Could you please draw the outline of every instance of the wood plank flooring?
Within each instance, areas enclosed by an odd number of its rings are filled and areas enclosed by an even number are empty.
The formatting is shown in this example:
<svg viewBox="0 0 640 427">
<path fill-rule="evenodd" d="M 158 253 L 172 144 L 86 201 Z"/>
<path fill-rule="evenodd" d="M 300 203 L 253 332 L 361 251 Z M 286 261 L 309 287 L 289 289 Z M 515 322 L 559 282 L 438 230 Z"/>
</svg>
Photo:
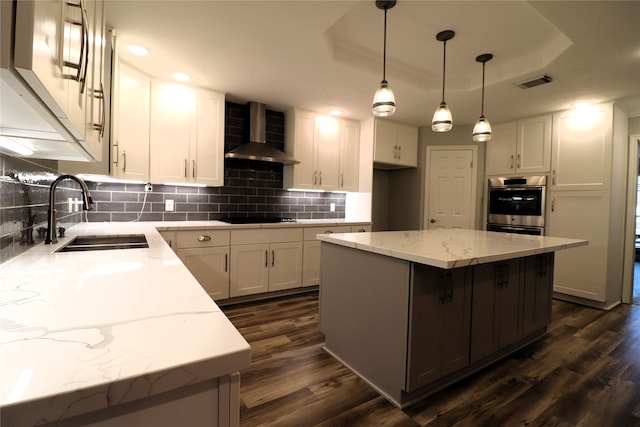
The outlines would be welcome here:
<svg viewBox="0 0 640 427">
<path fill-rule="evenodd" d="M 322 350 L 323 336 L 318 329 L 318 293 L 313 293 L 224 307 L 224 312 L 252 346 L 252 366 L 241 373 L 241 426 L 561 426 L 640 426 L 640 305 L 622 305 L 608 312 L 559 301 L 553 301 L 553 319 L 546 338 L 403 411 L 390 404 L 366 383 Z"/>
</svg>

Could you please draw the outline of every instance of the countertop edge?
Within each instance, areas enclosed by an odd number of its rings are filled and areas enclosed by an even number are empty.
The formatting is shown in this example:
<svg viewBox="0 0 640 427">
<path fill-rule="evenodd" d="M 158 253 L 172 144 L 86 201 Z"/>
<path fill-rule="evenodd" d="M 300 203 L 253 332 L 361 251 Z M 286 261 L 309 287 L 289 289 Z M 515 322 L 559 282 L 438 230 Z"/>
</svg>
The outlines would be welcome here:
<svg viewBox="0 0 640 427">
<path fill-rule="evenodd" d="M 588 241 L 579 239 L 549 237 L 529 236 L 521 241 L 519 246 L 513 243 L 513 235 L 502 236 L 507 233 L 488 232 L 480 230 L 465 230 L 471 233 L 492 233 L 485 235 L 497 243 L 509 242 L 513 246 L 509 251 L 500 250 L 496 244 L 494 248 L 490 247 L 482 248 L 486 253 L 467 247 L 456 256 L 447 246 L 451 235 L 443 231 L 431 234 L 426 233 L 422 230 L 415 231 L 381 232 L 360 233 L 353 235 L 341 233 L 317 235 L 318 240 L 325 242 L 417 263 L 445 269 L 450 269 L 523 257 L 558 251 L 588 245 Z M 397 240 L 403 238 L 421 240 L 413 246 L 402 247 Z M 432 239 L 431 246 L 428 250 L 420 251 L 427 239 Z M 441 250 L 437 255 L 433 254 L 434 248 Z M 459 235 L 465 232 L 453 231 L 454 235 Z M 387 242 L 375 239 L 382 236 Z M 539 242 L 545 242 L 542 247 Z"/>
</svg>

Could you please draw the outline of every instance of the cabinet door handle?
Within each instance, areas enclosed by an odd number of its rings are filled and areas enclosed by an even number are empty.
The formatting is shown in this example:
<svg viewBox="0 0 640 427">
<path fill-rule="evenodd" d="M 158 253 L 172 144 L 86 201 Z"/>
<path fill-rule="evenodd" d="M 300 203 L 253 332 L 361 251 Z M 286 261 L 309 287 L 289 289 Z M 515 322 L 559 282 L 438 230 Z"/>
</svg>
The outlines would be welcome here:
<svg viewBox="0 0 640 427">
<path fill-rule="evenodd" d="M 399 144 L 398 146 L 398 159 L 401 159 L 401 148 L 402 148 Z"/>
<path fill-rule="evenodd" d="M 275 266 L 275 252 L 276 251 L 272 250 L 272 267 Z"/>
<path fill-rule="evenodd" d="M 556 186 L 556 171 L 554 170 L 552 170 L 552 185 Z"/>
<path fill-rule="evenodd" d="M 444 272 L 441 272 L 440 275 L 439 279 L 440 279 L 438 286 L 438 297 L 441 304 L 445 304 L 445 293 L 446 295 L 445 286 L 445 276 Z"/>
<path fill-rule="evenodd" d="M 341 173 L 341 181 L 340 186 L 343 187 L 344 187 L 344 175 L 345 174 Z"/>
<path fill-rule="evenodd" d="M 509 265 L 505 263 L 503 265 L 504 269 L 503 270 L 504 277 L 503 275 L 503 283 L 504 287 L 508 287 L 509 283 Z"/>
<path fill-rule="evenodd" d="M 188 162 L 187 159 L 184 159 L 184 177 L 187 178 L 188 176 L 187 170 L 188 166 Z"/>
<path fill-rule="evenodd" d="M 552 197 L 551 202 L 551 212 L 555 212 L 555 197 Z"/>
<path fill-rule="evenodd" d="M 113 160 L 114 158 L 113 163 L 116 169 L 118 168 L 119 162 L 119 141 L 117 140 L 116 139 L 115 144 L 113 144 L 112 150 Z"/>
<path fill-rule="evenodd" d="M 494 272 L 495 276 L 495 280 L 496 284 L 499 288 L 503 286 L 503 264 L 501 263 L 496 263 Z"/>
<path fill-rule="evenodd" d="M 196 174 L 196 162 L 194 159 L 192 162 L 192 176 L 195 180 Z"/>
<path fill-rule="evenodd" d="M 106 99 L 104 93 L 104 87 L 102 82 L 100 83 L 101 101 L 101 114 L 100 133 L 100 137 L 104 139 L 104 135 L 106 126 Z"/>
<path fill-rule="evenodd" d="M 91 98 L 92 105 L 96 99 L 100 100 L 100 116 L 99 123 L 95 123 L 92 118 L 91 128 L 99 132 L 100 137 L 104 137 L 104 126 L 105 116 L 104 105 L 105 101 L 104 94 L 104 89 L 102 83 L 100 83 L 100 89 L 96 89 L 90 88 L 89 91 Z"/>
<path fill-rule="evenodd" d="M 224 262 L 224 271 L 225 273 L 228 272 L 228 255 L 229 254 L 225 253 Z"/>
<path fill-rule="evenodd" d="M 322 171 L 320 171 L 319 174 L 319 185 L 322 185 Z"/>
<path fill-rule="evenodd" d="M 211 236 L 207 235 L 199 235 L 197 239 L 200 242 L 205 242 L 210 241 L 212 240 Z"/>
<path fill-rule="evenodd" d="M 127 163 L 127 159 L 126 150 L 124 150 L 122 155 L 123 157 L 123 173 L 126 173 Z"/>
<path fill-rule="evenodd" d="M 514 156 L 512 153 L 510 156 L 510 164 L 509 168 L 512 169 L 514 169 Z"/>
<path fill-rule="evenodd" d="M 63 66 L 76 70 L 76 74 L 67 74 L 63 77 L 74 80 L 80 83 L 80 93 L 84 93 L 87 70 L 87 65 L 89 57 L 88 41 L 88 31 L 86 9 L 83 0 L 78 1 L 80 2 L 66 1 L 67 6 L 80 9 L 81 21 L 70 21 L 71 25 L 79 26 L 82 34 L 80 38 L 80 49 L 77 63 L 65 60 L 63 60 Z"/>
<path fill-rule="evenodd" d="M 519 153 L 517 156 L 517 160 L 516 164 L 517 168 L 520 168 L 521 166 L 521 156 Z"/>
<path fill-rule="evenodd" d="M 547 261 L 547 257 L 543 255 L 539 256 L 538 255 L 537 261 L 538 259 L 538 272 L 539 276 L 543 277 L 547 275 L 547 265 L 548 267 Z"/>
<path fill-rule="evenodd" d="M 269 251 L 265 250 L 265 268 L 269 267 L 268 266 L 268 252 Z"/>
<path fill-rule="evenodd" d="M 313 185 L 317 185 L 317 171 L 314 171 L 313 181 Z"/>
</svg>

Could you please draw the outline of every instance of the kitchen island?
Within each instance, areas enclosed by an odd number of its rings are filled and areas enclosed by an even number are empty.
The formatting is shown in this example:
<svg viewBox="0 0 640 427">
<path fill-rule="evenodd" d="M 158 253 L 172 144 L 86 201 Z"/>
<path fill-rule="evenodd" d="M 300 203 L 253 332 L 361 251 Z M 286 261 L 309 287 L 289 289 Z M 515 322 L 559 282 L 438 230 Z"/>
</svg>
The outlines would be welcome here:
<svg viewBox="0 0 640 427">
<path fill-rule="evenodd" d="M 406 407 L 543 337 L 551 317 L 554 252 L 588 244 L 586 240 L 534 236 L 458 229 L 318 235 L 321 245 L 320 328 L 325 335 L 325 349 L 399 407 Z"/>
</svg>

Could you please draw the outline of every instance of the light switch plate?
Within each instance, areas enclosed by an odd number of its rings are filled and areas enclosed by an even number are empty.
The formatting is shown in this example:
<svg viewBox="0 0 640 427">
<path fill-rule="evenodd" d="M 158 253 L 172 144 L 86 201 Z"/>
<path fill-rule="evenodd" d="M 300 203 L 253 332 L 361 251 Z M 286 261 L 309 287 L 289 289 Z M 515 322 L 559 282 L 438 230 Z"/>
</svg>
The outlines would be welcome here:
<svg viewBox="0 0 640 427">
<path fill-rule="evenodd" d="M 174 211 L 174 200 L 168 199 L 166 200 L 165 201 L 165 210 L 168 211 Z"/>
</svg>

